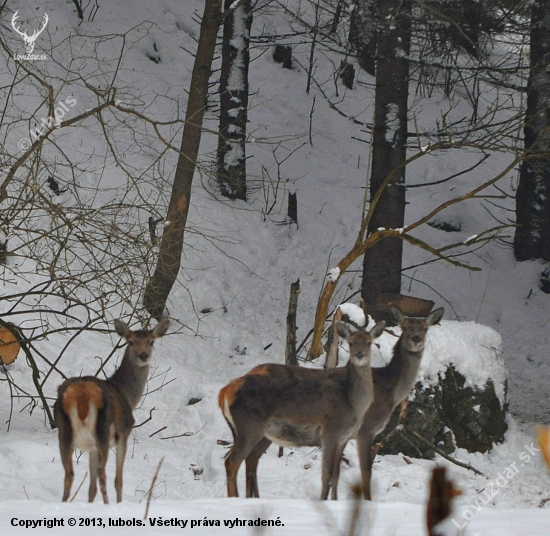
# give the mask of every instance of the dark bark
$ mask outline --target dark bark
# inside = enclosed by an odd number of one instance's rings
[[[222,60],[220,80],[220,115],[219,136],[217,156],[218,162],[218,181],[222,195],[232,199],[239,199],[246,200],[246,154],[245,149],[248,100],[248,73],[250,56],[249,51],[249,39],[252,20],[252,7],[251,0],[246,0],[225,19],[224,24],[222,47]],[[225,0],[225,9],[229,9],[234,0]]]
[[[516,219],[517,227],[514,239],[514,253],[517,260],[539,259],[550,260],[550,74],[547,69],[550,62],[550,0],[536,0],[531,9],[530,61],[531,67],[529,76],[526,115],[524,131],[525,149],[531,153],[529,158],[523,161],[520,170],[520,175],[516,199]]]
[[[374,76],[376,67],[377,37],[377,25],[380,0],[357,0],[351,13],[350,22],[350,27],[348,40],[360,66],[368,73]]]
[[[221,20],[221,0],[205,0],[205,8],[201,24],[200,35],[191,80],[180,153],[177,165],[166,219],[167,223],[162,237],[156,269],[145,290],[143,303],[146,309],[153,318],[160,319],[163,314],[169,294],[179,272],[186,224],[191,194],[191,188],[200,146],[203,118],[207,100],[208,86],[218,30]]]
[[[409,64],[406,58],[410,50],[411,0],[381,0],[380,5],[380,22],[378,36],[378,58],[376,78],[375,108],[370,189],[371,201],[387,176],[392,177],[377,203],[368,228],[368,234],[379,228],[394,229],[402,228],[404,224],[405,198],[405,171],[409,72]],[[403,243],[400,238],[387,238],[365,251],[363,269],[362,296],[370,311],[380,293],[400,293]]]

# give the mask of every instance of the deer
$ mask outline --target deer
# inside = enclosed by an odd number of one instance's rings
[[[104,380],[91,376],[69,378],[59,387],[57,400],[54,405],[54,417],[58,429],[60,454],[65,473],[62,502],[66,502],[69,498],[74,476],[72,457],[75,448],[89,452],[89,465],[90,483],[88,497],[89,502],[93,502],[96,496],[98,479],[104,504],[108,504],[105,469],[110,446],[116,446],[116,474],[114,483],[118,502],[122,502],[123,467],[127,449],[127,442],[134,425],[133,411],[141,399],[148,377],[154,341],[165,334],[170,324],[169,319],[164,319],[151,330],[130,330],[127,324],[120,320],[114,320],[115,331],[128,342],[119,368],[108,379]]]
[[[427,332],[430,326],[439,323],[444,313],[444,308],[434,310],[425,318],[410,318],[405,316],[398,307],[390,304],[390,311],[393,319],[400,327],[402,331],[401,335],[394,347],[392,359],[386,366],[373,368],[372,372],[374,387],[374,400],[365,413],[362,425],[357,433],[357,446],[360,464],[364,499],[371,500],[371,481],[372,467],[377,450],[374,446],[374,438],[383,431],[389,421],[394,409],[406,399],[413,387],[418,374],[424,349]]]
[[[322,479],[321,500],[327,500],[330,489],[332,499],[336,500],[342,453],[349,439],[354,437],[362,424],[364,415],[374,398],[370,358],[372,342],[383,333],[386,324],[382,320],[369,331],[362,329],[352,333],[342,322],[334,323],[338,334],[348,342],[350,355],[348,363],[343,367],[328,369],[312,369],[303,367],[277,364],[265,364],[257,366],[245,375],[230,382],[219,393],[219,405],[234,437],[234,442],[225,459],[228,497],[238,497],[237,476],[240,465],[246,459],[246,497],[259,497],[256,470],[260,458],[272,442],[285,446],[322,446]]]
[[[28,35],[26,29],[23,33],[16,25],[16,22],[19,17],[18,11],[16,11],[13,16],[11,22],[12,26],[17,33],[21,36],[24,42],[26,53],[30,55],[34,51],[35,42],[38,37],[46,27],[49,19],[47,14],[43,14],[43,21],[41,26],[38,30],[34,30],[31,36]]]

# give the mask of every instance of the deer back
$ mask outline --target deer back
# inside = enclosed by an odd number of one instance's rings
[[[89,501],[93,502],[96,494],[98,480],[105,505],[108,503],[105,468],[110,446],[116,446],[116,469],[115,486],[118,502],[122,501],[123,467],[128,437],[134,425],[134,420],[132,412],[142,395],[147,378],[154,340],[164,335],[169,325],[168,320],[161,321],[152,331],[131,331],[124,322],[118,320],[114,322],[116,331],[127,340],[128,344],[120,366],[108,380],[101,380],[91,376],[71,378],[67,380],[60,386],[54,408],[55,419],[59,430],[59,442],[61,458],[65,473],[63,501],[68,501],[74,477],[72,458],[74,447],[90,452],[90,478]]]
[[[96,433],[103,423],[108,423],[107,427],[103,432],[108,438],[112,446],[115,434],[128,434],[134,426],[134,419],[131,408],[126,398],[114,387],[107,382],[90,376],[67,379],[60,387],[58,393],[58,398],[54,406],[54,414],[56,423],[59,429],[60,436],[68,434],[72,436],[74,446],[87,451],[96,449]]]
[[[374,397],[370,359],[370,348],[373,340],[382,333],[386,323],[380,322],[369,332],[362,330],[352,334],[343,324],[338,325],[339,334],[347,340],[350,346],[350,359],[346,366],[327,370],[275,364],[258,365],[243,377],[235,379],[220,391],[219,404],[234,433],[238,427],[234,421],[247,422],[247,426],[265,427],[265,436],[280,444],[305,445],[320,445],[322,429],[327,426],[342,428],[357,426]]]

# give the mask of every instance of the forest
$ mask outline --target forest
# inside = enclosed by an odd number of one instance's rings
[[[77,533],[129,534],[138,525],[156,535],[193,531],[354,534],[428,534],[425,520],[432,468],[443,466],[461,495],[455,498],[448,525],[430,534],[548,534],[550,478],[536,433],[549,419],[550,181],[550,2],[546,0],[224,0],[79,0],[5,1],[1,7],[1,53],[0,298],[0,524],[5,534],[16,534],[31,526],[46,531],[48,519],[58,518],[62,533],[70,519],[84,519]],[[226,459],[235,439],[228,414],[217,406],[220,389],[264,363],[302,367],[301,378],[328,378],[353,365],[355,332],[370,334],[368,357],[374,369],[386,366],[417,318],[426,319],[422,360],[410,378],[406,405],[395,403],[372,468],[372,501],[354,501],[361,478],[361,433],[356,430],[342,453],[338,500],[319,503],[326,446],[270,447],[259,462],[257,481],[261,499],[245,500],[244,466],[237,477],[241,499],[227,500]],[[109,505],[87,505],[88,452],[70,449],[75,473],[69,504],[60,504],[64,490],[58,386],[71,377],[94,376],[102,387],[138,345],[145,345],[149,375],[133,398],[121,504],[114,503],[115,449],[111,449],[106,470]]]

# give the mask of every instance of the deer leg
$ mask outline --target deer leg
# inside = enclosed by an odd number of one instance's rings
[[[322,460],[322,490],[320,499],[324,500],[328,499],[328,494],[332,484],[333,472],[338,449],[338,444],[333,440],[327,437],[325,437],[322,442],[323,457]]]
[[[73,460],[72,460],[74,448],[73,443],[73,434],[71,424],[67,414],[63,411],[59,399],[54,405],[54,413],[55,419],[58,429],[58,437],[59,441],[60,455],[65,474],[64,481],[64,487],[62,501],[66,502],[69,498],[72,485],[74,479]]]
[[[234,433],[234,443],[226,458],[225,463],[227,482],[228,497],[238,497],[237,478],[237,474],[241,464],[248,456],[254,448],[263,437],[263,430],[245,430],[244,427],[239,430],[238,426]]]
[[[110,422],[112,422],[112,416],[109,412],[102,408],[98,413],[96,423],[96,432],[95,437],[97,449],[97,469],[96,474],[99,481],[99,486],[103,499],[104,504],[108,504],[108,500],[106,484],[106,473],[105,471],[109,452],[110,436]]]
[[[116,448],[116,467],[115,486],[117,497],[117,502],[122,502],[123,471],[123,467],[125,459],[127,448],[127,436],[123,436],[121,435],[117,443]]]
[[[60,454],[65,473],[64,482],[64,488],[62,501],[65,502],[69,499],[71,489],[74,479],[73,461],[72,459],[73,453],[72,440],[61,440],[60,443]]]
[[[347,441],[341,445],[337,446],[333,462],[332,474],[331,481],[331,500],[337,500],[337,492],[340,473],[342,455],[346,445]]]
[[[357,436],[357,447],[360,464],[364,499],[371,500],[371,487],[372,467],[375,455],[373,448],[374,434],[360,430]]]
[[[254,447],[246,459],[246,497],[249,498],[253,497],[255,498],[259,498],[259,494],[257,478],[257,468],[260,458],[265,452],[271,443],[270,439],[263,437]]]
[[[103,499],[104,504],[108,504],[108,500],[106,484],[106,471],[105,471],[108,455],[108,444],[104,445],[106,446],[102,445],[98,450],[98,460],[97,477],[99,481],[99,485],[100,489]]]
[[[89,452],[89,475],[90,479],[89,494],[89,502],[93,502],[95,498],[97,491],[98,467],[98,454],[96,450]]]

